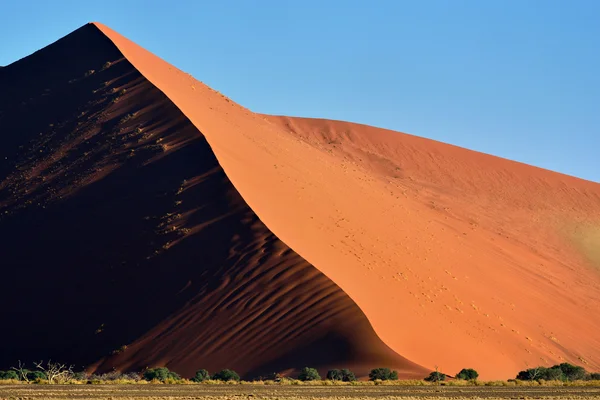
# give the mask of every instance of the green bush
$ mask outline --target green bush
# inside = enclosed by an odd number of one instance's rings
[[[445,381],[446,377],[446,375],[437,371],[433,371],[435,372],[431,372],[429,376],[423,379],[426,381],[431,382],[436,382]]]
[[[563,375],[564,373],[564,378],[569,381],[581,380],[585,378],[587,371],[583,367],[577,366],[567,363],[560,363],[562,364],[556,365],[551,369],[558,368],[562,371]]]
[[[589,378],[591,380],[600,380],[600,373],[590,373]]]
[[[11,379],[15,380],[19,380],[19,377],[16,371],[12,370],[8,370],[10,371],[0,371],[0,380],[7,380]]]
[[[28,371],[26,377],[27,375],[27,379],[31,381],[34,381],[38,379],[43,380],[47,379],[47,377],[45,373],[41,371]]]
[[[577,366],[567,363],[560,363],[562,364],[555,365],[550,368],[542,367],[532,368],[525,370],[519,372],[516,378],[520,380],[528,381],[537,380],[558,380],[573,381],[585,379],[587,372],[583,367]]]
[[[543,367],[540,367],[536,368],[530,368],[519,372],[516,377],[517,380],[530,381],[530,380],[543,379],[543,378],[546,374],[547,368]]]
[[[240,377],[239,376],[235,371],[227,369],[224,369],[220,371],[213,375],[212,379],[214,380],[225,381],[240,381]]]
[[[331,370],[328,370],[326,378],[327,380],[336,381],[340,381],[349,382],[356,381],[356,378],[354,373],[348,369],[343,369],[341,370],[335,369]]]
[[[348,369],[342,369],[342,381],[347,382],[352,382],[357,380],[355,374],[351,371]]]
[[[321,377],[316,369],[307,367],[304,367],[300,372],[299,376],[298,374],[298,379],[302,381],[310,381],[321,380]]]
[[[469,368],[465,369],[462,369],[456,376],[457,379],[468,380],[475,380],[477,379],[479,375],[477,371],[473,369]]]
[[[176,373],[168,370],[168,368],[164,367],[154,368],[146,370],[143,374],[143,379],[148,381],[157,380],[163,382],[167,381],[168,379],[177,380],[181,380],[180,376]]]
[[[392,371],[388,368],[376,368],[371,370],[369,374],[369,378],[371,381],[380,380],[398,380],[398,376],[397,371]]]
[[[210,375],[208,371],[204,369],[200,369],[195,373],[194,377],[191,378],[191,381],[199,383],[210,379]]]
[[[548,380],[565,380],[565,376],[563,372],[560,368],[556,367],[551,367],[553,368],[546,369],[544,375],[541,379]]]
[[[334,381],[342,381],[343,379],[343,374],[341,370],[337,369],[332,369],[334,370],[330,370],[327,372],[326,379]]]

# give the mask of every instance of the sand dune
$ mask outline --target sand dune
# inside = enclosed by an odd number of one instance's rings
[[[362,308],[380,337],[398,353],[425,366],[451,371],[470,365],[481,371],[484,378],[506,378],[528,365],[547,364],[564,360],[598,369],[600,365],[600,274],[573,237],[576,232],[595,228],[600,220],[600,185],[491,156],[403,134],[340,122],[274,118],[251,113],[99,23],[98,26],[147,79],[168,95],[175,105],[202,131],[229,178],[252,209],[277,236],[341,287]]]
[[[8,89],[0,101],[3,162],[0,183],[0,226],[2,263],[1,302],[13,306],[1,308],[0,319],[12,329],[1,329],[0,369],[18,361],[50,358],[89,367],[89,371],[138,370],[162,364],[188,377],[198,369],[233,368],[248,377],[314,365],[324,372],[331,367],[351,367],[364,376],[374,364],[398,368],[407,377],[422,377],[427,370],[397,355],[377,337],[363,313],[341,289],[277,238],[243,201],[222,170],[202,134],[183,115],[166,96],[150,84],[93,25],[88,25],[1,72],[0,81]]]
[[[0,123],[5,161],[0,168],[0,228],[9,278],[0,287],[4,302],[28,291],[21,309],[0,312],[17,329],[2,333],[2,343],[18,343],[1,354],[6,360],[59,354],[102,369],[164,364],[186,374],[201,366],[235,368],[248,375],[311,365],[323,368],[346,365],[364,372],[370,367],[386,365],[401,369],[403,376],[422,376],[436,365],[451,374],[466,366],[478,369],[484,379],[509,378],[526,366],[567,361],[600,371],[600,259],[600,185],[594,183],[414,136],[346,122],[260,115],[249,111],[101,24],[93,24],[0,71],[0,83],[10,86],[0,101]],[[51,292],[60,310],[68,308],[71,313],[43,313],[31,320],[29,311],[44,303]],[[54,328],[43,338],[36,337],[47,325]],[[127,349],[102,357],[127,343]]]

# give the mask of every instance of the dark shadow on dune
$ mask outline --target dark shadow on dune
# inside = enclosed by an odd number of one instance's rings
[[[0,370],[17,362],[50,358],[98,370],[139,370],[147,366],[166,365],[187,377],[200,367],[211,369],[232,368],[250,377],[309,364],[320,368],[354,366],[365,371],[368,365],[405,367],[410,375],[424,370],[394,353],[378,339],[364,315],[343,291],[274,236],[243,201],[219,165],[204,137],[160,91],[146,81],[96,28],[89,24],[54,44],[0,71],[0,128],[2,147],[0,154],[0,302],[4,305],[0,310]]]

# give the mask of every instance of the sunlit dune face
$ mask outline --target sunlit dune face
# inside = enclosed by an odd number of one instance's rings
[[[342,121],[270,116],[253,113],[106,27],[91,24],[0,72],[0,111],[1,156],[7,161],[0,162],[0,266],[8,265],[0,282],[0,304],[22,299],[18,309],[0,310],[0,321],[21,329],[0,330],[0,341],[12,344],[0,358],[42,358],[39,349],[79,361],[97,371],[164,365],[189,377],[198,369],[230,368],[252,375],[312,366],[322,369],[349,367],[364,376],[373,367],[393,367],[404,377],[421,378],[434,367],[451,375],[463,368],[475,368],[483,379],[505,379],[528,367],[569,362],[600,371],[600,269],[600,233],[600,184],[407,134]],[[30,313],[46,303],[48,293],[59,293],[57,309],[68,309],[71,313]]]
[[[572,237],[577,246],[581,249],[582,253],[589,259],[594,266],[600,270],[600,223],[596,224],[587,224],[579,226],[575,228]]]

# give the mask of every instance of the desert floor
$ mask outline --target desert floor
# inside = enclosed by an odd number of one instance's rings
[[[397,386],[280,386],[244,385],[124,385],[63,386],[59,385],[47,386],[15,385],[17,386],[0,386],[0,399],[170,399],[239,399],[243,398],[262,399],[371,399],[375,398],[390,399],[427,399],[431,398],[442,399],[482,398],[489,399],[584,399],[600,398],[600,387],[504,387],[500,386],[476,387]]]

